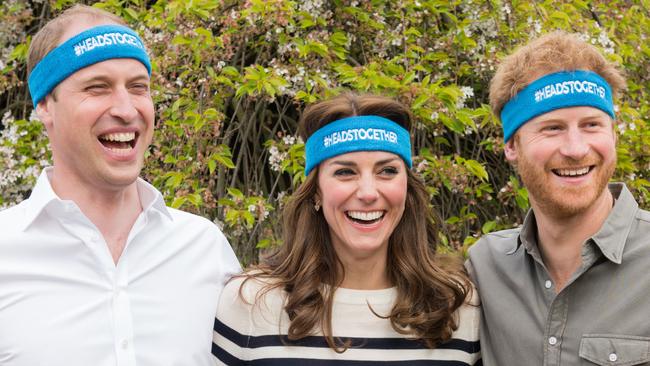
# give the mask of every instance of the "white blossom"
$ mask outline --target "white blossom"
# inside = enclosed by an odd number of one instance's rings
[[[281,152],[276,145],[269,147],[269,164],[274,171],[281,172],[282,170],[282,162],[288,158],[288,152]]]
[[[598,42],[602,47],[604,52],[609,54],[613,54],[615,51],[614,46],[615,48],[615,44],[610,40],[606,31],[602,29],[598,37]]]
[[[465,103],[467,99],[474,97],[474,91],[472,87],[468,86],[463,86],[459,89],[461,90],[462,94],[458,99],[456,103],[456,109],[460,109],[465,107]]]

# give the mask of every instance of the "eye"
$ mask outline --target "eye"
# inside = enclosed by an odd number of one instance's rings
[[[92,93],[101,93],[107,90],[108,90],[109,86],[106,84],[100,83],[102,84],[92,84],[86,87],[85,87],[84,91]]]
[[[399,169],[397,167],[391,166],[385,166],[387,167],[383,167],[380,171],[379,174],[387,176],[393,176],[398,174],[399,173]]]
[[[348,168],[340,168],[342,169],[338,169],[334,172],[334,176],[339,177],[345,177],[354,175],[355,173],[352,169]]]
[[[587,121],[584,126],[591,129],[600,127],[602,125],[600,121]]]
[[[555,132],[563,130],[561,125],[553,124],[551,125],[547,125],[543,127],[542,126],[542,131],[545,132]]]
[[[145,83],[135,83],[130,86],[130,89],[137,93],[145,93],[149,91],[149,85]]]

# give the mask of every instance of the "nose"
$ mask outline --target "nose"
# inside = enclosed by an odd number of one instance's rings
[[[374,201],[378,198],[379,194],[377,189],[376,182],[375,178],[373,174],[363,174],[358,181],[358,185],[356,193],[356,197],[360,200],[364,202],[370,203]]]
[[[132,97],[126,88],[122,87],[119,87],[114,90],[112,97],[111,103],[111,107],[109,111],[111,116],[121,120],[121,121],[125,123],[129,123],[135,120],[138,116],[138,111],[132,99]]]
[[[586,156],[589,152],[590,147],[588,141],[588,136],[584,135],[586,134],[578,128],[570,128],[566,133],[566,137],[565,141],[563,145],[560,149],[561,154],[565,156],[574,160],[580,160]]]

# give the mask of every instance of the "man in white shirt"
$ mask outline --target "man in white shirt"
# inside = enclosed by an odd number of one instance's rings
[[[29,86],[35,108],[47,131],[52,149],[53,166],[43,171],[29,199],[0,213],[0,366],[120,366],[211,365],[212,326],[219,294],[229,275],[240,270],[236,257],[220,230],[209,220],[166,207],[160,192],[138,177],[153,134],[154,109],[149,89],[151,66],[142,41],[119,17],[95,8],[75,6],[47,24],[32,40],[29,57]]]

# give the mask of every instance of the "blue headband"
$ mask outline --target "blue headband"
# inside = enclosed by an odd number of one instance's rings
[[[34,68],[29,77],[29,87],[34,107],[61,82],[77,71],[90,65],[110,59],[121,58],[130,58],[138,60],[146,67],[150,76],[151,73],[151,64],[143,43],[136,33],[128,27],[117,25],[104,25],[89,29],[69,39],[48,53]]]
[[[306,158],[305,175],[309,174],[319,163],[332,157],[351,152],[362,151],[384,151],[393,153],[401,157],[409,167],[412,167],[410,136],[408,131],[393,121],[379,116],[368,115],[364,116],[355,116],[341,119],[330,123],[322,127],[309,137],[306,143],[305,154]]]
[[[594,72],[577,70],[575,71],[566,71],[549,74],[536,80],[523,89],[512,99],[506,103],[501,112],[501,119],[504,132],[504,141],[508,141],[513,136],[517,129],[532,118],[557,109],[578,106],[587,106],[599,109],[615,118],[614,106],[611,89],[607,81]]]

